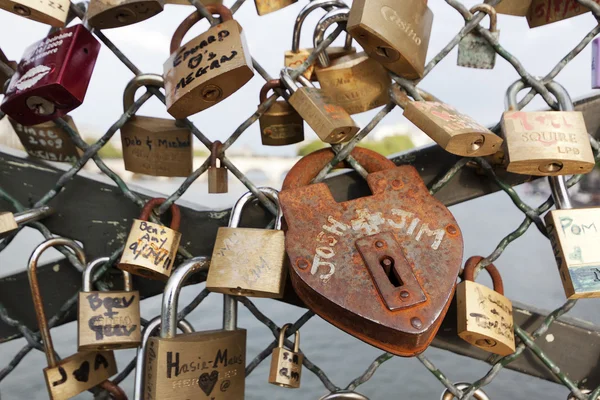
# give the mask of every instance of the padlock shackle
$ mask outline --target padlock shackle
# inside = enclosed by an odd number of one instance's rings
[[[365,396],[354,391],[344,390],[339,390],[341,391],[333,392],[321,397],[319,400],[333,400],[337,399],[354,400],[370,400]]]
[[[82,283],[82,292],[92,292],[92,281],[95,270],[109,261],[110,257],[102,257],[94,260],[89,263],[85,268],[83,272]],[[133,289],[132,282],[132,277],[130,273],[122,269],[123,274],[124,284],[124,290],[130,293]]]
[[[474,275],[475,269],[479,263],[485,257],[477,256],[471,256],[467,261],[464,268],[462,276],[464,281],[474,281]],[[499,270],[492,264],[490,264],[485,267],[485,269],[489,274],[492,279],[494,291],[498,292],[499,294],[504,295],[504,291],[503,282]]]
[[[153,198],[147,202],[143,208],[141,213],[138,219],[144,221],[148,221],[152,212],[154,208],[158,207],[163,204],[167,200],[164,198]],[[180,226],[181,218],[181,213],[179,208],[174,202],[170,208],[172,216],[170,227],[173,230],[178,231]]]
[[[194,25],[205,18],[197,11],[195,11],[184,19],[178,27],[173,35],[170,45],[170,54],[175,53],[181,46],[182,41],[186,34],[191,28]],[[217,4],[205,5],[206,10],[212,15],[220,15],[222,23],[228,21],[233,20],[233,15],[230,9],[223,5]]]
[[[13,214],[16,224],[20,226],[28,223],[40,220],[48,216],[53,214],[55,210],[51,207],[46,205],[39,207],[30,209],[17,213]]]
[[[469,10],[471,14],[475,14],[477,12],[482,12],[488,15],[490,19],[490,25],[489,32],[493,33],[497,32],[497,13],[494,7],[488,4],[483,3],[474,6]]]
[[[267,97],[269,91],[272,90],[279,88],[284,90],[287,88],[286,87],[281,80],[282,79],[272,79],[268,81],[267,81],[263,87],[261,89],[259,95],[259,100],[260,104],[261,104],[266,101]]]
[[[28,274],[33,302],[41,338],[43,342],[44,350],[47,359],[48,367],[52,368],[57,366],[53,344],[44,309],[44,304],[40,292],[37,274],[37,267],[41,254],[49,248],[59,246],[65,246],[72,249],[81,264],[87,265],[85,254],[82,248],[74,241],[70,239],[60,237],[46,240],[36,247],[29,259],[28,264]]]
[[[287,329],[291,328],[292,324],[288,323],[283,326],[280,330],[278,341],[278,347],[280,348],[284,348],[285,332],[286,334]],[[299,353],[300,333],[298,329],[295,334],[294,344],[294,348],[293,350],[295,353]]]
[[[162,75],[148,73],[139,75],[130,80],[126,86],[123,96],[123,108],[126,112],[132,105],[135,101],[135,95],[138,89],[144,86],[152,86],[158,88],[164,88],[164,79]]]
[[[129,400],[124,390],[117,384],[110,380],[106,380],[101,383],[97,386],[109,392],[111,400]]]
[[[545,84],[546,88],[553,94],[559,103],[560,111],[574,111],[574,104],[567,90],[562,85],[555,81],[551,81]],[[522,80],[520,79],[509,86],[506,93],[505,102],[505,107],[507,111],[518,111],[518,105],[517,96],[520,91],[531,87]]]
[[[286,88],[292,92],[292,93],[296,92],[299,88],[297,82],[292,79],[290,73],[293,69],[288,67],[284,67],[280,73],[280,79],[284,86]],[[296,78],[304,87],[315,88],[315,87],[302,73]]]
[[[211,147],[210,160],[210,167],[215,168],[217,168],[217,159],[221,159],[221,156],[218,155],[220,152],[223,145],[221,141],[216,140],[212,143]]]
[[[344,8],[348,8],[347,4],[340,0],[313,0],[308,3],[300,12],[297,17],[294,26],[292,42],[292,53],[298,53],[300,49],[300,39],[302,27],[303,24],[308,15],[317,8],[323,8],[328,11],[333,7]],[[347,34],[344,48],[348,50],[351,48],[352,42],[352,37],[348,34]]]
[[[208,270],[210,263],[210,258],[203,256],[190,259],[183,263],[172,273],[167,282],[163,293],[162,302],[160,336],[160,338],[174,338],[176,334],[177,320],[177,313],[179,296],[181,289],[187,278],[196,273],[201,271]]]
[[[486,393],[481,389],[477,389],[473,395],[474,400],[490,400]],[[451,400],[455,399],[454,395],[447,389],[442,393],[441,400]],[[461,382],[453,384],[456,388],[462,391],[467,389],[472,386],[468,383]]]
[[[228,226],[234,228],[239,226],[244,208],[250,201],[257,197],[252,192],[248,192],[240,197],[233,207],[232,210]],[[257,189],[275,202],[277,206],[277,213],[275,219],[275,230],[281,230],[282,225],[283,211],[280,205],[279,198],[279,192],[273,188],[267,187],[260,187]]]
[[[158,316],[148,322],[142,333],[141,344],[137,349],[136,358],[136,364],[134,380],[133,396],[133,400],[142,400],[143,396],[143,390],[145,371],[145,352],[147,344],[151,336],[156,336],[157,331],[161,323],[161,317]],[[182,318],[177,325],[179,330],[186,334],[193,333],[195,328],[186,320]]]
[[[330,11],[319,21],[314,30],[313,43],[314,47],[317,48],[323,40],[327,29],[334,23],[342,24],[345,26],[348,20],[350,11],[347,9],[335,9]],[[322,68],[330,67],[330,59],[327,51],[323,51],[318,56],[319,63]]]
[[[282,185],[282,190],[291,189],[309,185],[312,181],[325,166],[333,160],[335,154],[331,148],[325,148],[309,154],[300,159],[291,169],[288,173]],[[396,167],[395,164],[384,156],[374,151],[365,148],[355,147],[352,151],[350,155],[356,159],[359,164],[366,169],[368,173],[372,173]],[[341,168],[345,165],[341,163],[335,167]]]

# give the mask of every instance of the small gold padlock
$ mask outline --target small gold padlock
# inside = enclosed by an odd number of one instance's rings
[[[54,121],[50,121],[31,126],[24,126],[9,117],[9,120],[22,145],[30,156],[49,161],[57,162],[74,163],[79,159],[83,152],[77,148],[67,133]],[[73,120],[68,114],[62,118],[75,132],[78,132]]]
[[[503,0],[498,4],[494,6],[494,7],[498,13],[502,14],[518,16],[527,16],[529,12],[531,6],[532,0]],[[486,5],[494,0],[485,0]]]
[[[511,301],[504,296],[503,283],[499,272],[492,263],[485,267],[492,278],[494,290],[478,283],[474,282],[474,271],[478,264],[484,257],[474,256],[467,260],[463,273],[463,281],[457,285],[456,293],[457,299],[457,310],[458,320],[457,327],[458,335],[464,340],[486,351],[503,356],[515,353],[514,323]]]
[[[0,240],[17,231],[22,225],[42,219],[54,213],[54,209],[48,206],[43,206],[41,207],[35,208],[14,214],[11,212],[0,211]]]
[[[70,5],[70,0],[0,0],[0,8],[26,18],[56,27],[61,27],[65,26]]]
[[[297,78],[304,86],[298,87],[297,83],[290,77],[288,68],[284,68],[281,72],[280,79],[284,84],[292,93],[288,101],[292,106],[316,133],[323,142],[334,144],[340,143],[348,141],[357,134],[360,128],[344,108],[338,105],[327,95],[320,90],[314,87],[311,82],[302,75]]]
[[[392,93],[395,102],[404,108],[404,116],[432,139],[441,147],[453,154],[468,157],[475,157],[495,154],[501,147],[502,139],[470,117],[461,113],[452,106],[440,101],[411,101],[398,85],[394,85]]]
[[[242,296],[272,298],[282,298],[287,275],[287,269],[284,264],[285,258],[285,237],[281,227],[283,214],[279,204],[278,192],[271,188],[262,187],[258,189],[276,203],[278,208],[274,230],[247,228],[239,228],[243,208],[255,197],[252,192],[245,193],[233,207],[228,227],[219,227],[211,259],[211,265],[206,282],[206,287],[213,292]]]
[[[423,77],[425,63],[434,15],[427,5],[427,0],[355,0],[352,4],[347,25],[347,30],[358,43],[362,46],[369,56],[381,63],[384,67],[406,79],[417,79]]]
[[[220,155],[222,144],[220,141],[214,141],[212,145],[210,157],[210,165],[208,169],[208,192],[212,194],[219,193],[228,193],[228,170],[223,164]],[[219,160],[220,165],[217,167],[217,160]]]
[[[265,15],[284,8],[289,6],[297,2],[299,0],[255,0],[255,4],[257,12],[259,16]]]
[[[278,346],[273,350],[269,378],[269,383],[286,388],[294,389],[300,387],[301,379],[302,367],[304,356],[300,352],[299,348],[300,340],[300,334],[299,330],[295,332],[294,349],[292,352],[284,347],[285,332],[293,325],[289,324],[285,324],[281,329],[279,335]]]
[[[588,173],[593,169],[595,162],[589,139],[588,133],[582,113],[574,110],[573,103],[567,91],[559,84],[553,81],[546,84],[547,88],[558,100],[560,107],[560,111],[532,112],[524,112],[517,109],[517,93],[527,87],[522,80],[518,80],[509,87],[506,94],[507,106],[507,111],[503,113],[501,122],[505,143],[505,150],[508,171],[520,174],[542,176],[549,176],[579,174]]]
[[[352,54],[331,61],[324,51],[319,56],[319,65],[315,69],[317,77],[322,91],[333,99],[335,103],[341,106],[350,114],[361,113],[389,103],[389,90],[391,79],[386,69],[364,52]],[[332,23],[342,23],[348,20],[349,9],[334,9],[326,14],[318,23],[314,32],[314,44],[315,48],[323,41],[326,30]]]
[[[285,67],[294,68],[298,68],[310,55],[314,49],[312,48],[300,48],[300,39],[302,27],[305,20],[310,13],[318,8],[323,8],[327,10],[334,7],[347,9],[347,5],[341,0],[312,0],[300,11],[296,19],[293,32],[292,49],[285,52],[284,61]],[[356,49],[352,45],[352,37],[347,33],[344,47],[329,46],[325,51],[332,60],[347,55],[356,53]],[[308,80],[316,81],[316,76],[314,73],[314,64],[311,64],[303,74]]]
[[[99,29],[107,29],[121,27],[129,25],[143,21],[163,11],[164,5],[164,0],[90,0],[86,15],[89,25],[94,28]]]
[[[48,364],[43,370],[50,399],[55,400],[64,400],[69,399],[101,383],[117,373],[116,362],[112,351],[94,351],[77,353],[61,360],[57,361],[44,310],[37,275],[37,264],[42,253],[50,247],[63,246],[69,247],[73,251],[80,262],[85,265],[86,261],[84,253],[80,246],[72,240],[64,238],[54,238],[45,241],[36,248],[30,258],[28,265],[28,274],[36,316]]]
[[[170,47],[171,57],[164,63],[164,73],[167,111],[177,119],[185,118],[213,106],[231,95],[247,83],[254,75],[252,60],[242,28],[227,7],[220,5],[210,5],[205,8],[212,14],[219,14],[223,21],[181,47],[182,39],[189,29],[203,18],[198,12],[191,13],[179,26],[172,37]]]
[[[170,209],[172,218],[170,228],[149,221],[150,215],[154,208],[164,203],[167,199],[161,198],[153,198],[146,203],[138,219],[134,219],[123,253],[118,266],[120,269],[145,278],[159,280],[166,280],[170,276],[181,238],[181,234],[178,230],[180,225],[181,216],[180,209],[176,204],[172,204]]]
[[[281,101],[277,100],[259,119],[261,135],[261,141],[263,145],[270,146],[278,146],[298,143],[304,141],[304,121],[295,109],[286,101]],[[259,97],[260,105],[266,101],[269,90],[279,88],[286,89],[280,79],[274,79],[268,81],[261,89]]]
[[[138,347],[141,339],[140,296],[138,291],[133,291],[131,275],[123,270],[124,282],[124,291],[92,291],[92,285],[93,273],[101,266],[108,262],[109,257],[103,257],[90,262],[84,271],[82,290],[79,294],[78,303],[78,351],[126,349]]]

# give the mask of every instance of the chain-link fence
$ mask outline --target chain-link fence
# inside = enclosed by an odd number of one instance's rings
[[[446,0],[447,4],[463,17],[467,24],[426,66],[425,75],[431,72],[470,31],[475,30],[491,44],[499,55],[509,62],[532,90],[519,102],[519,107],[525,107],[538,93],[552,108],[557,109],[558,104],[546,87],[590,42],[600,31],[600,24],[595,27],[543,78],[532,76],[514,56],[499,44],[498,40],[479,24],[486,15],[482,13],[472,14],[459,0]],[[479,389],[490,383],[504,367],[521,356],[526,349],[530,349],[578,399],[594,399],[600,395],[600,387],[590,394],[584,394],[570,378],[544,352],[536,342],[560,316],[567,313],[577,301],[568,301],[546,317],[544,323],[531,334],[516,325],[515,330],[519,342],[515,353],[496,360],[487,373],[464,390],[459,390],[424,354],[416,357],[456,398],[469,399]],[[145,201],[128,187],[124,181],[103,162],[97,153],[152,95],[164,102],[166,98],[157,88],[147,87],[147,92],[131,105],[106,133],[93,144],[88,145],[77,132],[62,120],[54,121],[66,131],[77,147],[84,151],[80,159],[58,179],[53,189],[36,201],[35,206],[45,205],[60,194],[62,190],[90,159],[118,186],[124,197],[141,208]],[[478,270],[486,265],[495,261],[511,243],[521,237],[534,224],[545,236],[545,230],[540,216],[554,204],[551,198],[536,208],[527,205],[512,188],[497,177],[491,165],[484,158],[463,159],[431,185],[432,195],[447,184],[469,161],[474,161],[501,190],[505,191],[524,216],[523,222],[500,242],[494,251],[480,263]],[[271,106],[280,94],[287,98],[287,93],[276,91],[223,142],[219,156],[224,166],[251,191],[272,213],[276,211],[274,206],[257,188],[226,156],[227,149]],[[321,181],[340,160],[346,159],[363,177],[367,173],[349,156],[353,148],[375,128],[398,104],[391,100],[349,143],[332,146],[337,155],[321,172],[314,181]],[[3,322],[19,330],[28,342],[0,372],[0,382],[7,378],[32,349],[43,350],[39,335],[11,317],[4,306],[0,303],[0,317]],[[241,297],[239,301],[273,333],[274,340],[246,366],[246,375],[251,374],[258,365],[270,356],[276,346],[280,328],[256,307],[250,299]],[[161,215],[187,191],[191,184],[207,171],[211,161],[209,158],[189,176],[158,210]],[[392,358],[392,354],[384,353],[375,359],[362,375],[351,381],[345,389],[352,391],[370,379],[381,365]],[[341,25],[319,45],[305,62],[291,74],[294,79],[316,60],[318,54],[327,48],[344,29]],[[310,361],[310,354],[305,354],[304,366],[318,377],[328,391],[334,392],[341,389],[327,377],[327,373]],[[94,30],[94,34],[136,75],[143,73],[100,31]],[[415,82],[391,74],[394,83],[416,100],[422,100]],[[50,320],[50,327],[59,325],[67,312],[75,307],[77,296],[76,292]],[[178,314],[183,318],[193,310],[210,294],[205,288]],[[213,143],[193,124],[185,118],[184,123],[200,141],[210,150]],[[15,212],[27,209],[12,196],[7,188],[0,188],[0,197],[13,205]],[[286,333],[291,336],[315,315],[308,310]],[[600,18],[600,6],[594,0],[576,0],[579,4],[591,9],[596,19]],[[117,383],[123,381],[135,367],[134,359],[113,380]],[[198,0],[190,0],[199,12],[213,23],[214,19]],[[40,222],[29,224],[49,239],[53,234]],[[254,69],[267,81],[273,78],[253,58]],[[122,248],[110,256],[109,262],[103,267],[102,274],[121,256]],[[60,250],[80,271],[84,268],[69,251]],[[0,241],[0,251],[4,250],[16,234]],[[72,11],[82,19],[84,11],[77,5],[72,5]],[[235,13],[246,0],[237,0],[230,9]],[[569,187],[576,184],[582,176],[572,176],[568,182]],[[178,253],[188,259],[194,256],[181,247]],[[592,147],[598,160],[598,143],[591,137]],[[492,129],[498,134],[499,125]],[[287,338],[286,345],[294,346]]]

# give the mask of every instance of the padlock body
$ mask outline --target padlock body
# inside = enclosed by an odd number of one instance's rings
[[[1,239],[7,236],[18,229],[18,225],[17,224],[13,212],[0,212],[0,239]]]
[[[143,394],[143,400],[213,399],[218,400],[244,400],[245,382],[246,330],[241,329],[230,331],[217,330],[181,335],[168,339],[151,337],[146,348],[145,375]]]
[[[404,109],[404,116],[448,152],[462,156],[473,157],[491,155],[501,149],[502,139],[467,115],[461,113],[452,106],[441,102],[417,101],[407,103]]]
[[[427,6],[427,2],[420,0],[358,0],[353,2],[347,24],[347,30],[358,43],[363,47],[367,54],[391,71],[407,79],[415,79],[423,77],[425,61],[427,52],[433,19],[433,13]]]
[[[177,119],[185,118],[212,106],[228,97],[250,80],[254,74],[251,57],[242,28],[235,20],[230,20],[211,28],[207,31],[179,48],[164,64],[164,74],[167,111]]]
[[[138,347],[141,341],[140,304],[139,291],[109,291],[103,292],[95,291],[93,292],[80,292],[78,300],[78,351],[91,351],[112,350]]]
[[[304,358],[302,354],[294,352],[285,348],[276,347],[273,351],[272,355],[269,379],[269,383],[277,385],[286,388],[299,388],[301,382],[302,364]]]
[[[416,170],[408,165],[371,173],[366,178],[373,195],[337,204],[326,185],[322,183],[288,189],[285,182],[279,197],[288,229],[286,233],[286,249],[291,263],[290,274],[295,291],[308,307],[329,322],[348,333],[372,345],[401,356],[413,356],[424,351],[434,337],[448,308],[462,261],[463,243],[461,233],[451,213],[438,201],[431,196]],[[388,270],[384,266],[384,260],[389,260]]]
[[[193,146],[192,135],[189,129],[177,127],[175,120],[141,116],[133,116],[121,129],[121,137],[125,169],[131,172],[155,176],[178,177],[187,177],[193,172]]]
[[[74,163],[79,159],[82,152],[75,145],[67,133],[57,124],[53,121],[49,121],[41,124],[30,126],[24,126],[9,117],[10,122],[22,145],[30,156],[50,161],[59,162]],[[76,132],[78,132],[73,120],[68,114],[61,118]]]
[[[93,27],[99,29],[107,29],[130,25],[139,22],[143,21],[163,11],[164,5],[164,0],[90,0],[87,12],[88,23]]]
[[[494,6],[497,13],[516,16],[527,16],[532,2],[532,0],[503,0],[498,4]],[[485,0],[484,3],[489,3],[493,0]]]
[[[72,27],[63,29],[32,45],[27,49],[18,67],[9,84],[0,109],[16,121],[25,126],[29,126],[43,123],[65,115],[82,104],[92,73],[100,47],[99,43],[83,25],[76,25]],[[38,97],[54,105],[54,109],[34,112]]]
[[[284,61],[285,67],[298,68],[301,64],[305,62],[314,49],[312,48],[308,48],[306,49],[301,49],[297,52],[289,51],[285,52]],[[357,53],[354,47],[349,48],[332,46],[325,49],[331,61],[332,60],[348,55]],[[306,78],[312,81],[318,80],[314,71],[315,65],[313,62],[306,70],[303,74]]]
[[[304,141],[304,121],[295,109],[286,101],[277,101],[259,118],[259,123],[260,127],[262,144],[268,146],[278,146],[298,143]]]
[[[389,96],[388,92],[391,82],[388,72],[376,61],[362,52],[336,59],[331,62],[329,67],[324,68],[316,67],[316,74],[322,90],[326,94],[337,104],[341,106],[350,114],[358,114],[389,103]]]
[[[487,40],[476,32],[472,31],[461,39],[459,43],[457,65],[464,67],[480,69],[493,69],[496,61],[496,52]],[[499,38],[499,31],[489,33],[497,39]]]
[[[497,292],[481,284],[471,281],[464,281],[459,283],[456,290],[457,302],[457,313],[458,317],[457,330],[458,334],[461,338],[475,346],[492,353],[504,356],[514,353],[515,349],[514,328],[512,305],[509,299]]]
[[[84,352],[78,353],[62,360],[54,367],[48,367],[43,369],[50,400],[67,400],[91,388],[108,379],[117,373],[116,362],[112,351],[94,352]]]
[[[260,16],[282,9],[293,4],[299,0],[255,0],[255,4],[257,12]]]
[[[598,245],[600,224],[600,208],[585,208],[581,209],[556,210],[551,211],[545,216],[546,226],[565,292],[568,299],[600,297],[600,249]]]
[[[212,194],[223,193],[228,193],[228,169],[221,167],[209,167],[208,172],[208,192]]]
[[[0,8],[26,18],[56,27],[63,27],[66,21],[70,5],[70,0],[44,0],[40,1],[34,0],[21,0],[17,1],[7,0],[0,0]]]
[[[206,284],[207,289],[216,292],[241,296],[273,298],[283,298],[283,290],[287,276],[287,268],[284,268],[285,250],[285,237],[283,231],[262,229],[219,227],[217,234]]]
[[[570,18],[589,12],[591,10],[575,0],[556,1],[540,0],[532,0],[527,17],[527,20],[530,28],[538,27]],[[600,0],[593,0],[595,3],[600,4]]]
[[[515,173],[540,176],[582,174],[590,172],[593,168],[595,163],[584,119],[581,112],[534,112],[508,111],[503,114],[501,123],[504,136],[508,162],[507,171]]]
[[[118,267],[122,270],[150,279],[163,280],[167,280],[172,271],[172,267],[174,262],[181,237],[181,233],[162,225],[147,221],[136,219],[135,218],[131,229]]]
[[[289,101],[290,105],[294,108],[315,132],[323,142],[334,144],[349,141],[360,129],[345,109],[335,103],[330,97],[323,93],[320,89],[307,87],[301,87],[290,96]]]

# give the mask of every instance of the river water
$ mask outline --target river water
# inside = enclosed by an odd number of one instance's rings
[[[566,301],[549,243],[533,226],[523,237],[511,244],[495,264],[502,272],[506,295],[513,300],[551,311]],[[323,370],[337,386],[344,387],[363,372],[381,352],[342,332],[318,317],[314,317],[302,328],[301,347],[306,356]],[[450,208],[462,229],[465,243],[465,257],[490,254],[503,237],[514,230],[524,218],[505,193],[498,193]],[[425,369],[417,359],[395,357],[381,366],[371,380],[357,390],[372,399],[438,399],[443,389],[435,377]],[[491,399],[536,399],[563,400],[568,396],[568,390],[561,386],[507,370],[503,370],[485,390]],[[45,356],[40,352],[32,351],[0,385],[1,399],[46,399],[47,395],[42,369],[45,365]],[[246,399],[317,399],[326,392],[320,380],[304,368],[301,390],[284,389],[268,384],[270,357],[251,373],[246,383]],[[453,381],[473,381],[485,375],[489,368],[487,364],[431,347],[424,354]],[[3,276],[25,268],[27,259],[34,246],[42,240],[39,234],[30,232],[19,236],[0,256]],[[273,340],[272,333],[240,304],[239,309],[239,326],[248,329],[247,359],[251,360]],[[221,207],[234,202],[236,197],[245,191],[232,177],[230,181],[230,194],[207,196],[206,182],[196,182],[183,198],[210,207]],[[188,318],[197,330],[212,329],[221,325],[222,296],[213,293]],[[272,301],[259,299],[254,301],[261,311],[279,325],[297,320],[306,310]],[[75,352],[77,339],[75,322],[52,330],[55,346],[59,354],[66,356]],[[598,323],[597,300],[587,299],[580,301],[569,315]],[[0,368],[5,367],[24,344],[24,340],[16,340],[0,346]],[[180,182],[146,180],[135,183],[161,193],[172,193]],[[142,316],[149,319],[160,313],[160,296],[142,302]],[[532,193],[530,186],[522,186],[516,189],[530,205],[537,205],[543,201],[543,197]],[[189,302],[204,286],[200,285],[186,288],[182,291],[180,305]],[[135,350],[124,350],[115,353],[121,369],[135,355]],[[130,395],[133,383],[132,375],[121,385]],[[281,182],[258,182],[278,188]],[[489,284],[489,279],[482,277],[478,281]],[[82,394],[79,399],[91,398],[89,394]],[[48,258],[58,258],[56,252]]]

